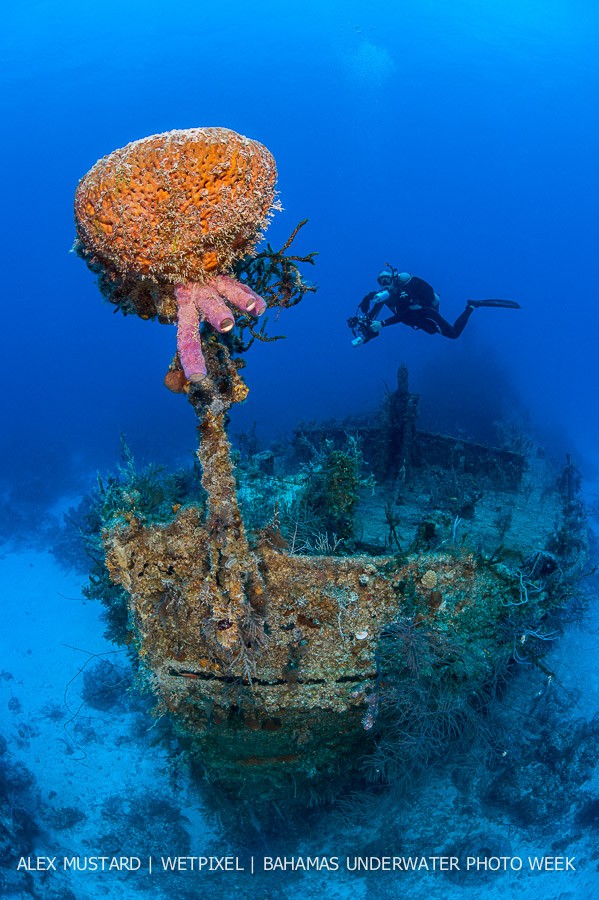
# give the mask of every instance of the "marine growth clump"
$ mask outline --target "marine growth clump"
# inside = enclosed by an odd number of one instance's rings
[[[275,197],[276,165],[269,151],[257,142],[223,128],[194,128],[164,133],[133,142],[98,161],[77,186],[75,202],[77,250],[93,271],[99,273],[101,290],[125,312],[135,312],[143,318],[157,316],[164,322],[177,324],[177,343],[180,362],[187,381],[200,381],[207,373],[199,335],[199,323],[206,321],[219,332],[226,333],[234,327],[236,310],[259,317],[267,306],[262,298],[231,275],[232,265],[253,250],[267,224]]]

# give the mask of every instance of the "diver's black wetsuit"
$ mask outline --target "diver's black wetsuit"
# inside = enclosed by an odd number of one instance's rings
[[[443,318],[438,311],[438,299],[431,285],[417,276],[411,276],[408,282],[401,284],[393,284],[385,291],[373,292],[364,297],[359,306],[360,311],[371,321],[377,320],[381,309],[386,305],[393,314],[381,322],[383,328],[394,324],[401,323],[413,328],[423,330],[429,334],[439,333],[446,338],[456,339],[461,335],[473,311],[469,304],[452,325]],[[386,298],[376,300],[383,294],[387,294]],[[370,304],[375,301],[371,310]]]

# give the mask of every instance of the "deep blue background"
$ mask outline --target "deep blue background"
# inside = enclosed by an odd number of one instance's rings
[[[320,289],[275,324],[289,339],[250,351],[246,374],[252,395],[234,417],[234,431],[257,424],[266,435],[286,430],[300,417],[336,414],[375,405],[403,359],[410,367],[413,388],[421,391],[425,424],[485,437],[495,417],[512,408],[549,434],[554,445],[592,461],[599,431],[596,412],[598,323],[597,248],[599,129],[597,125],[599,11],[593,0],[411,0],[363,3],[134,2],[107,0],[94,3],[36,2],[6,12],[0,43],[2,66],[2,357],[4,373],[0,469],[13,488],[42,500],[76,488],[78,473],[111,463],[123,431],[138,457],[171,460],[194,447],[194,417],[186,401],[165,391],[161,381],[175,348],[174,328],[123,317],[102,301],[91,273],[69,250],[74,238],[72,200],[77,181],[99,157],[139,137],[180,127],[228,126],[264,143],[277,158],[282,206],[268,232],[270,241],[281,244],[300,218],[310,217],[296,249],[321,252],[313,276]],[[396,327],[363,348],[353,349],[345,322],[386,261],[427,278],[441,295],[443,313],[453,321],[468,297],[513,297],[522,303],[523,311],[479,310],[458,343]]]

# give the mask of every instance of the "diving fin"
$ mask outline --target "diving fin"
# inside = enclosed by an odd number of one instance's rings
[[[474,308],[487,307],[510,308],[515,309],[519,309],[521,308],[520,304],[515,301],[501,299],[469,300],[467,302],[469,306]]]

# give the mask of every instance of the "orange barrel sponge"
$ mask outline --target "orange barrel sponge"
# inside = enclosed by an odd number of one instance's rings
[[[237,309],[257,315],[266,308],[263,300],[230,277],[231,264],[252,251],[268,221],[275,197],[276,167],[273,157],[263,145],[226,128],[195,128],[178,130],[141,139],[99,160],[79,183],[75,199],[75,214],[78,239],[77,251],[100,277],[101,288],[126,312],[134,311],[145,317],[159,313],[164,321],[184,320],[184,353],[179,345],[182,366],[189,380],[198,380],[206,374],[197,332],[201,321],[208,320],[219,332],[231,329],[235,317],[224,301],[230,302]]]
[[[78,236],[83,246],[101,262],[121,275],[151,276],[174,284],[205,280],[208,273],[227,271],[233,262],[251,250],[266,224],[275,196],[276,166],[271,153],[260,144],[226,128],[193,128],[156,135],[133,142],[98,161],[81,181],[76,191],[75,211]]]

